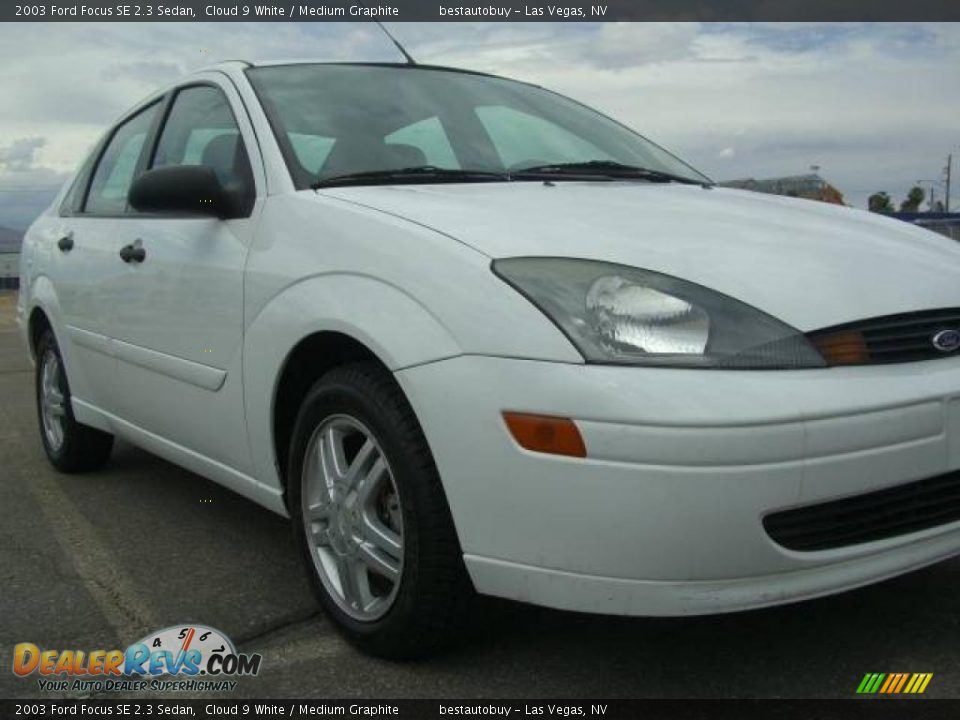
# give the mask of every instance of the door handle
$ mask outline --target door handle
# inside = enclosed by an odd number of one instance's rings
[[[122,260],[127,263],[135,262],[136,263],[142,263],[146,256],[145,250],[142,246],[142,242],[138,239],[134,243],[126,245],[120,250],[119,254]]]
[[[58,240],[57,245],[60,251],[66,253],[73,249],[74,243],[72,232],[66,234]]]

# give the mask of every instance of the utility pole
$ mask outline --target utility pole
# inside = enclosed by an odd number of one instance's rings
[[[952,153],[948,154],[947,163],[945,171],[945,201],[944,205],[946,213],[950,211],[951,174],[952,166]]]

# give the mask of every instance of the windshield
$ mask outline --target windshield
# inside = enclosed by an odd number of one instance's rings
[[[634,166],[704,182],[710,180],[668,152],[616,122],[576,102],[546,90],[515,81],[471,73],[411,66],[303,64],[252,68],[246,71],[267,113],[297,188],[304,189],[319,181],[354,174],[423,167],[505,174],[533,167],[604,162]],[[377,184],[391,184],[391,177],[377,178]]]

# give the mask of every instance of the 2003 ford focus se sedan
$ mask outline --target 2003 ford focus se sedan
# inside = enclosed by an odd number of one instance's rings
[[[631,615],[686,615],[732,611],[829,594],[902,573],[960,553],[960,245],[905,223],[841,207],[725,189],[619,123],[540,87],[482,74],[436,67],[380,64],[251,64],[234,61],[198,73],[147,98],[115,123],[50,209],[31,228],[24,244],[19,316],[34,361],[41,436],[51,463],[64,473],[93,469],[106,461],[115,435],[206,476],[291,519],[321,604],[346,636],[370,652],[396,657],[428,653],[453,637],[474,592],[578,611]]]

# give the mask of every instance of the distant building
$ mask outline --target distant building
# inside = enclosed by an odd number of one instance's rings
[[[0,290],[17,288],[19,283],[19,265],[22,234],[8,228],[0,227]]]
[[[845,204],[841,193],[818,174],[812,173],[803,175],[781,177],[758,180],[751,178],[734,180],[720,183],[722,186],[770,194],[801,198],[841,205]]]

